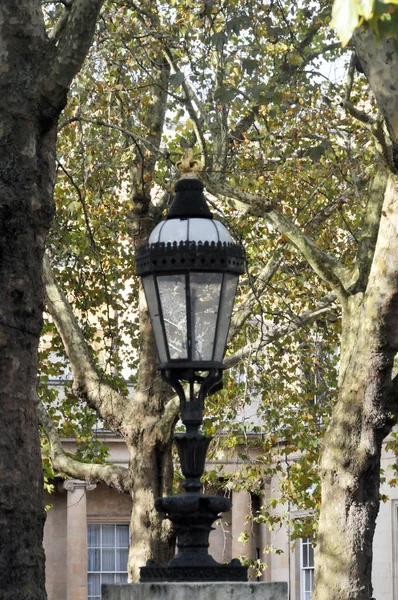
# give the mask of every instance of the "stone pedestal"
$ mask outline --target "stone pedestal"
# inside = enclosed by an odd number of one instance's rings
[[[222,583],[148,583],[109,585],[102,585],[102,600],[226,600],[270,600],[288,600],[288,587],[286,582],[236,583],[224,582]]]

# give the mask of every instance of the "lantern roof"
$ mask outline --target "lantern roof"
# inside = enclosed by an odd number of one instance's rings
[[[201,180],[188,176],[177,182],[175,187],[176,195],[166,219],[160,222],[154,229],[150,235],[147,243],[137,249],[136,258],[137,274],[143,276],[150,273],[170,273],[183,270],[192,270],[235,273],[240,274],[244,273],[245,257],[243,249],[239,244],[235,243],[228,230],[223,224],[212,216],[203,193],[204,186]]]
[[[213,216],[208,206],[203,192],[204,186],[202,182],[196,178],[185,177],[177,182],[175,186],[176,195],[165,219],[186,218],[200,218],[213,219]]]

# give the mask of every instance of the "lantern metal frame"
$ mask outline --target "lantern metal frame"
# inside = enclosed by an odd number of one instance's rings
[[[222,360],[215,360],[215,353],[223,348],[222,357],[225,351],[230,315],[228,317],[228,328],[223,323],[222,336],[218,338],[222,308],[223,292],[227,293],[225,276],[229,274],[237,277],[244,272],[245,256],[241,246],[232,242],[186,241],[178,242],[159,242],[149,243],[137,249],[136,258],[137,274],[144,278],[151,277],[157,303],[152,305],[158,312],[156,316],[161,327],[163,355],[167,360],[160,360],[158,367],[162,377],[177,393],[180,401],[181,419],[187,431],[174,437],[185,479],[182,485],[184,493],[155,500],[155,508],[172,521],[177,538],[178,554],[165,566],[158,566],[151,560],[141,570],[141,581],[247,581],[247,567],[243,567],[237,559],[226,565],[217,563],[208,553],[208,539],[213,525],[221,513],[231,509],[231,501],[227,498],[202,494],[201,480],[204,470],[206,454],[211,438],[200,433],[199,429],[202,423],[205,398],[222,388],[222,376],[225,366]],[[222,273],[220,287],[211,360],[196,360],[193,355],[195,343],[191,318],[190,278],[193,273]],[[185,276],[185,297],[187,358],[171,358],[157,277],[164,274]],[[203,195],[203,185],[199,180],[183,179],[176,184],[177,194],[168,214],[167,218],[183,220],[193,218],[213,219]],[[216,345],[225,333],[224,347]],[[150,310],[151,322],[154,317]],[[155,334],[155,342],[159,341]],[[232,312],[233,300],[230,306]]]
[[[186,305],[189,308],[190,300],[190,294],[189,277],[191,273],[207,272],[239,275],[244,272],[245,258],[243,250],[240,245],[218,242],[198,242],[187,241],[178,243],[167,243],[159,242],[137,248],[136,261],[137,274],[144,278],[146,275],[175,274],[185,275]],[[159,367],[161,371],[169,369],[184,371],[188,369],[202,370],[213,369],[221,369],[226,368],[221,361],[210,360],[206,361],[193,360],[192,353],[194,345],[192,341],[192,330],[190,320],[190,311],[187,307],[187,359],[170,359],[170,352],[167,344],[164,345],[169,359],[165,362],[160,362]],[[162,329],[164,339],[167,340],[167,336],[161,306],[161,302],[157,285],[155,285]],[[219,304],[216,326],[215,339],[217,338],[217,331],[219,324],[220,308]],[[212,351],[214,358],[215,346]],[[222,297],[220,292],[220,304]]]

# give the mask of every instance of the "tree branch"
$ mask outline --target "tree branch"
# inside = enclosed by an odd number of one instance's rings
[[[394,157],[393,151],[394,153],[393,145],[389,136],[386,123],[383,118],[376,119],[358,109],[350,102],[344,100],[339,104],[353,117],[362,123],[371,134],[373,136],[377,150],[383,159],[387,168],[389,168],[395,172]]]
[[[340,105],[347,110],[352,117],[366,125],[371,130],[376,123],[376,119],[367,113],[360,110],[353,104],[347,100],[342,100]]]
[[[294,318],[286,324],[278,326],[272,323],[266,326],[265,332],[263,325],[263,330],[256,341],[247,345],[234,354],[225,358],[223,362],[229,368],[237,365],[254,352],[258,353],[267,345],[291,333],[315,320],[317,317],[333,310],[333,304],[336,299],[336,294],[332,292],[320,300],[315,310],[305,312]]]
[[[375,249],[379,229],[381,214],[388,177],[388,175],[384,168],[380,166],[377,171],[370,188],[368,203],[363,223],[361,229],[361,235],[358,250],[358,264],[359,272],[358,279],[356,286],[363,290],[366,288]]]
[[[159,439],[165,443],[169,440],[172,434],[177,421],[179,417],[180,408],[180,404],[178,396],[173,396],[167,403],[164,408],[164,411],[158,422],[157,427]]]
[[[243,324],[253,313],[253,302],[259,301],[259,298],[267,287],[271,279],[279,266],[284,245],[278,247],[273,255],[262,270],[261,270],[256,279],[256,283],[255,287],[253,286],[249,293],[245,298],[245,301],[240,305],[238,307],[232,318],[229,334],[229,341],[240,331]]]
[[[258,196],[232,188],[226,185],[216,182],[204,173],[203,179],[209,192],[217,196],[223,196],[237,200],[247,206],[247,213],[254,216],[263,217],[288,239],[304,257],[318,276],[331,286],[342,298],[346,297],[346,292],[352,284],[353,274],[335,259],[319,248],[314,241],[304,234],[297,225],[276,208],[274,204],[260,199]]]
[[[189,115],[193,122],[196,136],[201,152],[202,158],[201,162],[202,169],[206,168],[208,161],[208,157],[207,146],[203,130],[203,124],[205,121],[209,125],[206,111],[197,97],[182,71],[176,66],[175,61],[170,50],[168,48],[164,48],[164,55],[170,67],[172,74],[178,74],[182,77],[182,81],[181,85],[185,96],[185,105]],[[201,116],[198,116],[196,107],[197,107]]]
[[[309,54],[305,57],[305,61],[304,64],[307,64],[312,61],[316,58],[334,50],[341,49],[341,42],[336,42],[324,46],[318,50]]]
[[[62,33],[66,26],[71,10],[72,2],[69,2],[64,4],[65,7],[56,23],[53,28],[49,31],[48,36],[49,40],[55,43],[58,41]]]
[[[165,156],[163,152],[158,147],[151,143],[148,139],[133,132],[123,127],[98,119],[91,119],[80,115],[76,115],[70,118],[69,118],[64,121],[59,125],[58,130],[59,131],[70,124],[74,122],[80,122],[87,123],[114,130],[119,132],[126,136],[131,138],[136,141],[140,142],[149,150],[154,153],[158,156]]]
[[[42,402],[38,401],[37,409],[40,423],[44,429],[50,445],[50,454],[53,467],[57,472],[64,473],[72,477],[85,480],[88,482],[102,482],[115,489],[120,492],[129,493],[130,486],[129,471],[126,467],[103,464],[85,463],[76,460],[65,453],[57,430],[50,418]]]
[[[229,132],[229,140],[243,142],[244,140],[244,135],[251,127],[254,124],[259,113],[259,106],[256,105],[252,107],[251,106],[249,114],[244,116],[236,125],[235,129]]]
[[[52,62],[44,88],[43,96],[47,98],[48,102],[59,110],[66,103],[66,95],[75,76],[79,71],[91,45],[94,34],[97,19],[104,0],[74,0],[69,14],[58,41],[54,58]]]
[[[73,387],[76,394],[87,402],[89,406],[95,409],[99,414],[114,430],[118,430],[122,424],[124,412],[128,401],[108,385],[102,381],[95,368],[89,349],[70,306],[64,294],[55,279],[48,258],[44,259],[44,275],[47,297],[47,308],[53,319],[63,342],[64,347],[70,362],[74,378]]]
[[[267,220],[279,231],[288,238],[288,239],[304,257],[318,276],[333,288],[341,296],[345,296],[348,288],[352,280],[352,276],[350,272],[334,258],[329,255],[318,247],[313,240],[306,236],[291,220],[278,210],[274,210],[266,214]]]

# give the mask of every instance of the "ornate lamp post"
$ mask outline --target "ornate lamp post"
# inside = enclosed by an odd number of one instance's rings
[[[203,474],[206,454],[211,438],[200,433],[199,428],[203,420],[204,398],[222,387],[223,360],[238,278],[244,271],[244,253],[240,246],[235,243],[225,226],[212,217],[203,193],[203,185],[198,179],[184,178],[175,185],[176,196],[166,218],[153,230],[146,245],[138,249],[136,258],[137,272],[142,278],[159,359],[159,368],[163,379],[170,384],[179,396],[181,417],[186,429],[185,433],[174,437],[185,479],[183,483],[184,493],[157,499],[155,505],[157,510],[166,514],[174,526],[177,538],[178,554],[165,566],[158,566],[150,560],[141,570],[141,581],[247,581],[247,570],[236,558],[228,565],[219,564],[208,553],[208,538],[214,522],[221,513],[230,509],[231,501],[226,498],[201,494],[202,485],[200,479]]]

